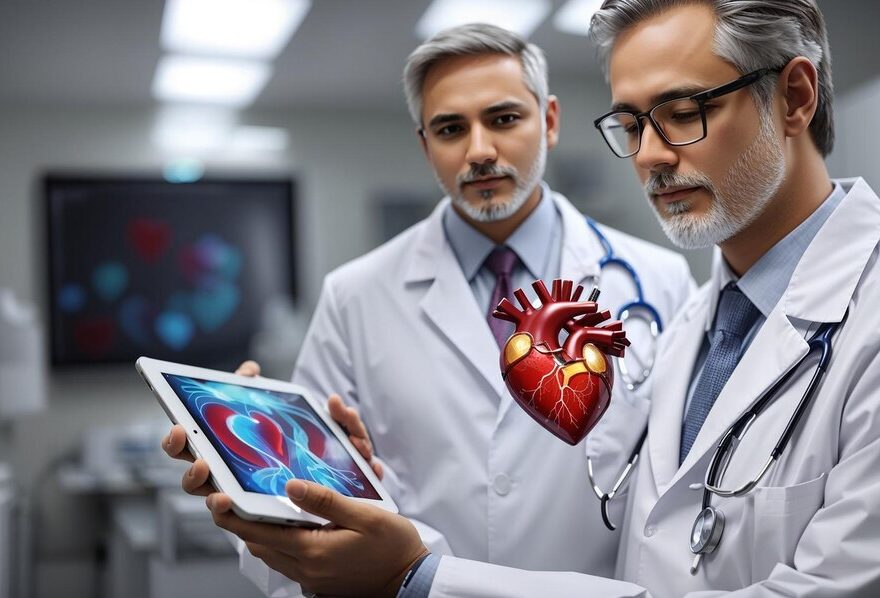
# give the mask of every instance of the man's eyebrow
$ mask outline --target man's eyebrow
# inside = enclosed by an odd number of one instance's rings
[[[482,110],[481,113],[484,116],[488,116],[509,110],[523,109],[527,104],[516,100],[507,100],[492,105]],[[428,123],[428,127],[431,128],[444,124],[465,120],[465,115],[454,113],[444,113],[433,116]]]
[[[429,129],[442,124],[447,124],[452,122],[456,122],[464,120],[464,116],[460,114],[452,113],[448,113],[444,114],[439,114],[435,116],[429,121],[428,125]]]
[[[650,97],[651,107],[655,106],[660,103],[670,100],[689,97],[701,93],[710,88],[695,86],[684,86],[668,90]],[[611,109],[615,111],[619,111],[640,112],[638,108],[631,104],[623,102],[617,102],[612,105]]]
[[[490,115],[509,110],[516,109],[521,109],[526,105],[522,102],[513,100],[508,100],[490,106],[481,112],[485,115]]]

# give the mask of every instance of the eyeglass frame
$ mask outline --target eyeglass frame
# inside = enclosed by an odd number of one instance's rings
[[[647,118],[655,130],[668,145],[678,147],[690,145],[703,140],[708,136],[708,129],[705,102],[726,95],[752,85],[770,73],[782,71],[780,67],[758,69],[727,83],[689,96],[667,99],[660,102],[644,112],[639,112],[627,110],[612,110],[594,120],[594,125],[614,155],[623,159],[632,157],[640,151],[644,128],[643,119]],[[662,128],[654,119],[652,113],[658,108],[669,103],[683,100],[691,100],[697,103],[700,113],[703,130],[702,136],[697,139],[685,142],[673,142],[669,140]],[[639,143],[635,151],[623,156],[619,155],[612,146],[601,127],[601,122],[614,114],[627,114],[633,116],[638,126]]]

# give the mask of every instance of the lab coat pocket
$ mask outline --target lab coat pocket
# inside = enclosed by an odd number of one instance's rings
[[[769,487],[757,487],[754,491],[754,539],[752,555],[752,574],[753,582],[766,578],[778,562],[792,565],[796,547],[806,527],[824,501],[826,474],[824,473],[816,478],[791,486]]]

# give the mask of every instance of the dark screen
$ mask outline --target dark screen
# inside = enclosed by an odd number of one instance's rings
[[[129,362],[142,355],[211,367],[231,367],[247,356],[252,335],[259,329],[263,308],[270,299],[293,295],[294,279],[292,247],[293,187],[290,181],[224,181],[177,184],[162,181],[107,179],[75,179],[49,176],[46,182],[49,230],[51,343],[53,364]]]

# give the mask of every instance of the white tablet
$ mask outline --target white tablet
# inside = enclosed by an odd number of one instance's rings
[[[397,507],[370,467],[350,442],[340,426],[333,421],[323,404],[318,402],[302,387],[286,382],[259,377],[255,378],[141,357],[136,362],[137,369],[151,388],[171,420],[185,427],[190,450],[209,464],[214,487],[232,497],[235,512],[244,519],[295,525],[324,525],[326,520],[302,511],[287,498],[284,488],[287,481],[296,478],[318,483],[349,497],[397,513]]]

